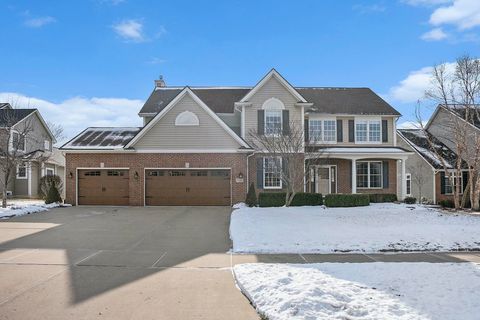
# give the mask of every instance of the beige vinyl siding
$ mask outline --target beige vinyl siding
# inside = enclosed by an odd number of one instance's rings
[[[286,110],[289,110],[289,119],[291,123],[299,124],[301,126],[303,125],[302,112],[302,108],[294,105],[299,101],[274,77],[272,77],[253,95],[249,102],[253,104],[244,108],[245,112],[245,129],[244,134],[247,141],[251,132],[257,132],[257,110],[261,109],[264,102],[272,97],[281,100],[284,105]]]
[[[205,149],[238,149],[241,145],[230,135],[201,107],[194,101],[192,97],[187,94],[156,123],[133,147],[138,150],[166,149],[169,150],[196,149],[200,150]],[[199,126],[175,126],[175,119],[182,111],[190,111],[196,114],[199,119]]]
[[[52,149],[52,140],[48,133],[48,132],[36,114],[34,114],[27,117],[17,124],[14,129],[20,132],[27,130],[26,145],[26,153],[31,152],[37,150],[44,150],[44,141],[47,140],[50,142],[50,152]]]
[[[433,202],[434,194],[434,169],[408,144],[399,136],[397,136],[397,146],[405,149],[414,153],[408,156],[406,163],[406,174],[410,173],[412,178],[411,183],[411,195],[419,200],[422,196],[428,200]],[[399,165],[397,169],[397,173],[400,177],[401,173],[401,166]]]

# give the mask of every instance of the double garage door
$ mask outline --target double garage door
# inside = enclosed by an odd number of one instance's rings
[[[207,169],[197,170],[182,170],[150,169],[145,171],[145,205],[153,206],[162,205],[231,205],[230,170]],[[106,169],[78,170],[78,205],[129,205],[129,170]]]

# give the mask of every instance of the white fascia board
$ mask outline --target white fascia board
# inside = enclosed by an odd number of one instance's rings
[[[263,77],[258,84],[243,97],[240,101],[241,103],[249,101],[249,100],[252,96],[258,92],[258,91],[270,78],[275,77],[289,92],[301,102],[307,102],[305,98],[298,93],[299,92],[274,69],[273,69]]]
[[[209,114],[227,133],[243,147],[250,148],[231,128],[227,125],[196,95],[193,92],[189,87],[185,87],[175,98],[144,127],[137,134],[124,148],[128,148],[135,144],[142,137],[161,119],[187,94],[191,96],[195,102]]]

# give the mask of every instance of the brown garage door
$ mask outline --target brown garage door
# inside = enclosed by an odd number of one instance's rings
[[[145,203],[152,206],[159,205],[230,205],[230,170],[166,170],[156,169],[154,170],[146,170],[146,180]]]
[[[94,170],[79,170],[78,175],[78,204],[83,205],[129,205],[129,170],[101,169],[103,170],[92,169]]]

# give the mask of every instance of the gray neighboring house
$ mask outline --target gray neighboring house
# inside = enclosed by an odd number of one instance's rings
[[[458,159],[457,154],[450,148],[435,136],[428,132],[426,133],[420,129],[398,129],[397,132],[398,139],[397,140],[398,146],[415,153],[409,155],[406,165],[406,189],[407,196],[412,196],[419,200],[423,199],[429,203],[437,203],[443,200],[453,200],[453,195],[452,188],[449,178],[445,174],[445,169],[442,163],[447,164],[448,170],[454,170]],[[462,178],[460,176],[462,193],[468,180],[468,168],[465,162],[462,162]],[[432,140],[437,152],[432,151],[431,146],[427,139]],[[443,162],[439,157],[443,158]]]
[[[17,166],[15,177],[10,181],[7,191],[10,196],[19,197],[37,198],[39,195],[39,184],[40,178],[46,175],[59,175],[64,182],[65,168],[65,159],[62,153],[52,145],[56,142],[54,137],[40,113],[37,109],[14,109],[7,103],[0,103],[0,129],[5,127],[14,123],[12,133],[15,134],[15,127],[20,128],[28,124],[31,128],[31,132],[24,138],[24,165]],[[6,136],[0,136],[0,143],[4,149],[8,140]],[[3,186],[0,185],[0,192],[3,192]],[[63,198],[65,192],[61,189]]]

